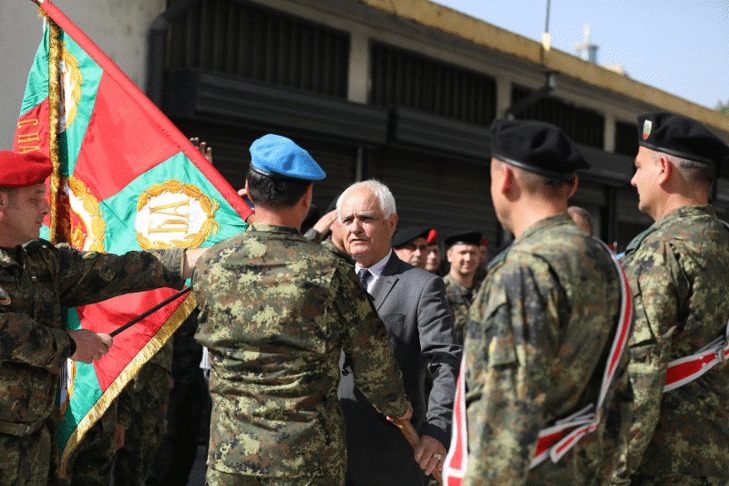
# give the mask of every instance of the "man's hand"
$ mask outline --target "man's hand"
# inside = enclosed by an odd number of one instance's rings
[[[212,153],[212,148],[204,141],[200,141],[198,137],[193,137],[189,139],[198,149],[205,157],[211,164],[213,162]]]
[[[73,360],[88,363],[99,359],[108,352],[113,344],[113,338],[107,334],[96,332],[84,329],[68,330],[67,332],[76,345],[76,349],[74,353],[70,358]]]
[[[423,435],[418,446],[415,450],[415,459],[424,471],[426,475],[432,474],[434,470],[442,473],[442,470],[447,450],[439,441],[429,436]]]
[[[322,235],[325,235],[329,231],[332,224],[337,217],[337,213],[336,209],[327,213],[323,216],[314,224],[313,229]]]

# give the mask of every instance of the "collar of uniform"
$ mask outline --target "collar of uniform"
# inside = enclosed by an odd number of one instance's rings
[[[272,225],[259,223],[253,223],[248,226],[247,232],[266,232],[273,233],[292,234],[301,235],[300,231],[293,227]]]
[[[17,246],[15,249],[9,248],[0,247],[0,266],[6,268],[14,266],[19,266],[19,263],[15,260],[14,255],[15,251],[17,251]]]
[[[626,253],[635,249],[640,246],[641,242],[650,234],[666,225],[670,224],[676,219],[690,218],[707,215],[716,217],[716,213],[711,205],[698,205],[694,206],[683,206],[675,209],[654,222],[649,228],[633,238],[626,248]]]
[[[570,216],[566,213],[559,213],[559,214],[542,219],[528,228],[512,243],[512,247],[521,241],[532,237],[536,233],[540,232],[544,229],[564,224],[573,224]]]
[[[474,287],[468,288],[462,285],[449,273],[449,274],[442,278],[447,285],[451,285],[462,295],[466,294]]]

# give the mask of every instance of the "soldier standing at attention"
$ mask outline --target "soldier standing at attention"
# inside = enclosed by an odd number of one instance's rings
[[[46,190],[45,179],[52,173],[52,163],[38,151],[21,154],[0,150],[0,483],[4,486],[38,486],[47,484],[50,476],[51,441],[55,432],[49,419],[56,408],[60,367],[69,359],[90,363],[108,352],[113,343],[110,335],[82,329],[64,330],[61,323],[61,309],[90,304],[122,294],[167,286],[181,288],[202,250],[177,249],[164,251],[132,252],[120,256],[93,252],[81,252],[63,244],[56,246],[38,238],[43,220],[50,210],[45,198]]]
[[[463,345],[464,330],[468,321],[469,309],[475,295],[478,290],[475,286],[474,277],[480,261],[480,251],[481,233],[471,231],[454,234],[445,239],[446,256],[450,266],[449,274],[444,279],[446,290],[446,296],[453,315],[456,343]]]
[[[385,329],[350,265],[322,246],[304,239],[299,230],[312,198],[312,181],[325,178],[325,173],[307,152],[287,138],[268,134],[251,144],[251,162],[244,190],[256,207],[255,219],[246,232],[218,244],[197,264],[193,285],[200,312],[196,339],[209,349],[211,364],[210,386],[213,399],[207,481],[216,485],[343,485],[346,460],[344,421],[337,399],[340,351],[351,353],[357,370],[357,385],[384,415],[406,419],[412,414]]]
[[[626,344],[631,314],[621,312],[621,300],[630,303],[618,265],[604,245],[575,226],[567,213],[567,201],[578,185],[576,170],[589,167],[570,139],[557,127],[541,122],[496,120],[492,125],[491,195],[498,221],[516,237],[510,247],[493,262],[471,308],[464,349],[465,401],[461,375],[454,408],[456,419],[461,412],[467,420],[468,438],[456,435],[467,448],[467,465],[455,463],[458,440],[452,441],[444,470],[444,479],[462,477],[464,485],[597,485],[610,471],[599,470],[611,461],[617,434],[607,435],[605,416],[615,388],[613,377],[627,366]],[[572,433],[588,432],[572,449],[563,450],[557,441]],[[566,417],[568,426],[549,441],[550,428]],[[464,426],[454,419],[454,431]]]
[[[638,190],[639,209],[654,219],[654,224],[629,244],[622,260],[630,279],[635,307],[635,326],[629,345],[630,363],[628,371],[635,398],[629,443],[621,449],[620,465],[612,479],[614,485],[668,485],[673,486],[729,484],[729,373],[725,349],[729,315],[729,233],[708,203],[708,195],[720,164],[729,154],[729,146],[701,124],[682,115],[660,112],[638,116],[639,147],[635,162],[636,172],[631,182]]]

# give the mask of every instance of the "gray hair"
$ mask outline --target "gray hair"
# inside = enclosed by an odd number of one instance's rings
[[[716,177],[716,169],[713,165],[707,164],[661,152],[654,150],[652,154],[654,160],[658,160],[661,155],[665,156],[683,175],[687,179],[694,183],[701,183],[711,185]]]
[[[337,213],[341,222],[340,207],[346,195],[355,189],[366,188],[377,198],[384,217],[388,218],[394,214],[396,214],[396,208],[394,196],[386,185],[374,179],[369,179],[369,180],[358,182],[352,184],[344,190],[337,200],[336,205]]]

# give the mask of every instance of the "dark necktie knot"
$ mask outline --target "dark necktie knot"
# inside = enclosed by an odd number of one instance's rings
[[[364,289],[367,291],[367,285],[371,276],[371,272],[366,268],[361,268],[358,272],[358,276]]]

